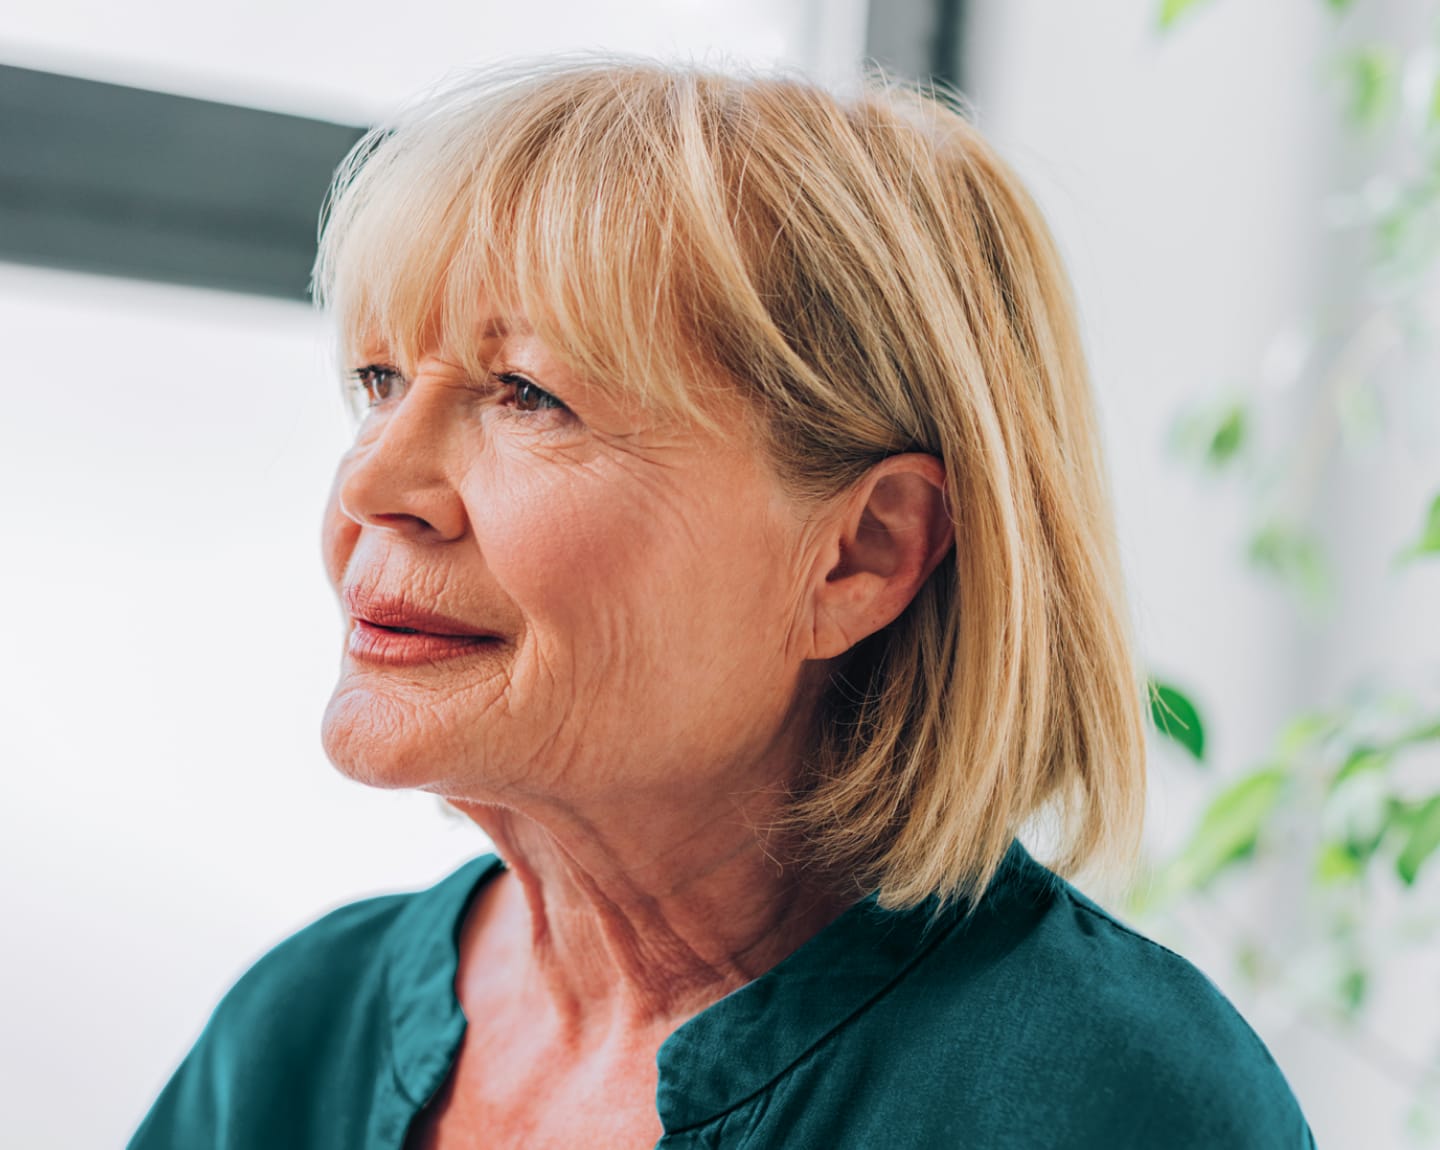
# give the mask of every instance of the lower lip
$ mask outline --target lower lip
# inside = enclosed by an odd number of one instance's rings
[[[356,619],[348,637],[348,654],[357,660],[378,665],[397,667],[426,665],[487,651],[498,645],[499,639],[493,636],[454,636],[423,632],[407,633],[390,630]]]

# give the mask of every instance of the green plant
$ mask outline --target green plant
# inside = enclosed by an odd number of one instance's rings
[[[1244,886],[1293,886],[1297,868],[1304,873],[1306,924],[1301,936],[1275,940],[1250,923],[1230,921],[1226,939],[1238,972],[1260,993],[1280,994],[1310,1022],[1343,1033],[1353,1048],[1413,1092],[1410,1131],[1423,1142],[1440,1136],[1440,1032],[1425,1058],[1402,1052],[1372,1027],[1368,1010],[1388,969],[1405,952],[1440,943],[1440,901],[1424,895],[1440,888],[1440,639],[1430,679],[1396,674],[1384,685],[1364,684],[1279,723],[1272,751],[1242,771],[1215,770],[1210,797],[1180,850],[1154,863],[1130,910],[1162,933],[1167,916],[1191,906],[1224,918],[1223,894]],[[1309,404],[1280,426],[1246,394],[1225,393],[1176,420],[1171,451],[1204,473],[1242,486],[1253,515],[1243,561],[1288,588],[1309,619],[1322,621],[1333,600],[1335,576],[1320,527],[1317,476],[1347,444],[1384,444],[1403,420],[1406,386],[1429,386],[1419,365],[1436,333],[1435,297],[1440,275],[1440,2],[1426,0],[1430,37],[1356,40],[1351,0],[1324,0],[1336,17],[1334,55],[1322,74],[1344,121],[1361,182],[1332,199],[1338,226],[1364,234],[1366,250],[1353,288],[1354,313],[1335,320],[1311,349]],[[1180,685],[1153,682],[1152,715],[1157,736],[1184,749],[1185,760],[1207,768],[1204,715]],[[1415,532],[1390,561],[1393,574],[1432,579],[1440,596],[1440,493],[1417,511]],[[1163,0],[1156,9],[1159,26],[1166,31],[1215,0]]]

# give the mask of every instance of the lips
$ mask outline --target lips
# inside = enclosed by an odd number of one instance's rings
[[[368,592],[357,586],[348,586],[342,592],[342,600],[353,621],[348,640],[348,653],[358,660],[390,666],[416,666],[470,654],[499,645],[501,636],[456,618],[421,607],[401,597]]]
[[[453,617],[422,608],[401,597],[366,592],[357,586],[347,586],[342,593],[342,599],[350,615],[356,619],[387,630],[421,632],[445,636],[499,638],[494,632],[473,626]]]

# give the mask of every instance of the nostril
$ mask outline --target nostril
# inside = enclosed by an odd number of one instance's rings
[[[343,514],[362,527],[382,529],[417,540],[450,541],[465,535],[468,521],[464,506],[446,465],[453,460],[447,448],[445,412],[439,404],[445,396],[414,386],[403,402],[383,416],[383,425],[377,427],[373,436],[342,460],[337,481],[337,492]]]
[[[370,509],[361,504],[360,506],[348,506],[344,508],[346,515],[361,527],[377,528],[409,536],[419,537],[439,534],[440,530],[434,522],[419,509],[415,511],[385,511]]]

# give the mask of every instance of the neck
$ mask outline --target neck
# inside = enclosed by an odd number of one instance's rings
[[[496,881],[495,904],[483,928],[505,937],[521,952],[530,985],[541,992],[565,1029],[576,1035],[586,1032],[669,1030],[715,1001],[769,969],[839,914],[850,900],[776,862],[755,828],[774,805],[756,797],[747,811],[727,804],[724,817],[686,818],[683,812],[657,810],[645,803],[629,803],[629,811],[644,810],[643,818],[590,820],[569,811],[526,812],[460,801],[453,802],[488,833],[510,872]]]

